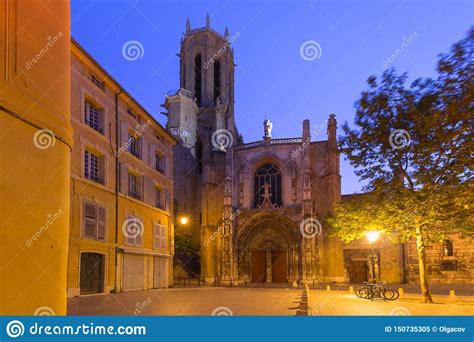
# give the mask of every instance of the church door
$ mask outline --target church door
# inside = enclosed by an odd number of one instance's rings
[[[285,283],[287,280],[287,252],[285,251],[274,251],[276,252],[272,252],[272,282],[275,283]]]
[[[252,282],[264,282],[265,280],[266,262],[266,253],[264,252],[252,252],[251,254],[252,258],[251,263],[252,261]]]
[[[367,261],[356,261],[352,260],[348,269],[349,273],[350,283],[359,284],[368,281],[368,270]]]

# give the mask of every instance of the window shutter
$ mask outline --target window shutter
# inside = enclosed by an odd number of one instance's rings
[[[128,168],[126,164],[124,163],[120,163],[120,191],[124,194],[128,194]]]
[[[121,147],[124,149],[126,149],[126,144],[128,141],[128,125],[127,123],[122,121],[121,124],[121,140],[120,138],[121,143]]]
[[[96,236],[96,222],[97,214],[96,207],[95,203],[85,202],[84,203],[84,236],[89,237],[91,237],[95,238]]]
[[[159,225],[155,223],[154,225],[153,234],[153,247],[156,248],[154,249],[159,248]]]
[[[163,154],[161,157],[161,165],[163,172],[164,176],[165,175],[167,174],[166,165],[166,156]]]
[[[161,225],[161,248],[166,248],[165,241],[165,226],[163,225]]]
[[[156,160],[156,146],[154,144],[150,144],[150,163],[151,168],[155,170]]]
[[[105,240],[106,222],[106,210],[103,206],[98,206],[97,211],[98,216],[97,217],[97,239],[100,240]]]

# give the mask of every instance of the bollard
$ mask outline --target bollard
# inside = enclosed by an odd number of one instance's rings
[[[404,295],[404,289],[402,288],[398,288],[399,295],[400,297]]]
[[[455,290],[450,290],[450,295],[449,293],[448,300],[451,301],[456,301],[456,297]]]
[[[331,291],[331,286],[329,285],[326,286],[326,291]]]
[[[293,288],[297,288],[297,284],[296,280],[293,280],[292,285]]]
[[[354,291],[353,286],[349,286],[349,290],[347,290],[351,293],[355,292]]]

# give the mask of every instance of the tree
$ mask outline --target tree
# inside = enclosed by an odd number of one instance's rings
[[[410,87],[406,87],[407,74],[398,76],[393,69],[385,71],[379,81],[374,75],[368,79],[368,90],[364,91],[356,105],[355,129],[351,129],[347,123],[343,126],[344,136],[340,138],[340,149],[356,169],[356,175],[369,183],[364,190],[369,191],[340,204],[334,209],[334,214],[328,221],[337,235],[347,242],[359,237],[374,226],[379,227],[402,241],[415,238],[418,251],[420,282],[424,302],[432,302],[426,270],[426,246],[453,233],[473,233],[472,218],[468,209],[472,207],[472,172],[469,166],[469,155],[473,149],[473,81],[471,76],[474,69],[473,59],[474,31],[471,27],[466,38],[453,45],[450,54],[441,56],[437,68],[439,75],[437,79],[415,80]]]

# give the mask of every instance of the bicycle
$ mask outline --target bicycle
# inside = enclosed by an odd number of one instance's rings
[[[398,290],[389,288],[386,287],[385,282],[374,283],[364,282],[365,286],[354,291],[357,296],[364,299],[368,299],[373,300],[374,298],[378,298],[391,301],[395,300],[399,298],[399,294]]]

